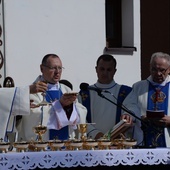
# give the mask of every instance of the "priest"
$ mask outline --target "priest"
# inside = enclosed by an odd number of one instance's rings
[[[9,132],[13,132],[15,128],[15,116],[18,115],[26,115],[30,114],[30,107],[34,107],[34,106],[31,102],[31,106],[30,103],[30,97],[29,95],[34,93],[46,91],[46,86],[43,86],[40,90],[37,86],[37,83],[36,83],[29,86],[21,87],[2,88],[0,88],[0,118],[0,136],[1,140],[6,141],[7,141],[7,138],[6,133]]]

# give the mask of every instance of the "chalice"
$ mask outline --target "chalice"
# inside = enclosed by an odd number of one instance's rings
[[[85,123],[83,124],[78,124],[78,130],[80,134],[81,132],[81,140],[84,141],[86,140],[86,134],[85,134],[87,131],[87,125],[89,125]]]
[[[47,93],[42,93],[43,99],[38,105],[41,106],[45,106],[49,104],[46,100],[45,98],[46,94]]]
[[[37,138],[39,139],[36,139],[40,142],[44,141],[43,140],[42,137],[46,132],[47,131],[47,127],[40,124],[37,126],[33,127],[34,133],[37,134]]]

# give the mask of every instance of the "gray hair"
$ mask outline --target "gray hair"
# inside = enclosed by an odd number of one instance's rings
[[[152,64],[154,60],[154,59],[159,58],[163,58],[167,60],[168,65],[170,65],[170,55],[166,53],[160,52],[155,52],[157,53],[153,53],[151,57],[150,64]]]

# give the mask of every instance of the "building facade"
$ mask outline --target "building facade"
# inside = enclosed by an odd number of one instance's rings
[[[48,53],[57,53],[61,58],[65,68],[62,75],[62,79],[68,79],[73,85],[73,90],[78,91],[80,82],[86,82],[90,84],[95,83],[97,78],[95,70],[96,61],[99,56],[104,53],[108,53],[114,56],[118,63],[115,79],[118,83],[123,84],[131,85],[135,82],[145,78],[149,75],[149,60],[152,53],[157,51],[170,52],[169,31],[169,10],[170,6],[168,0],[161,1],[157,0],[128,0],[35,0],[2,0],[0,3],[1,16],[0,43],[0,61],[3,61],[3,66],[0,65],[0,83],[2,83],[5,77],[9,76],[13,78],[16,86],[26,85],[32,83],[37,76],[41,73],[39,66],[44,55]]]

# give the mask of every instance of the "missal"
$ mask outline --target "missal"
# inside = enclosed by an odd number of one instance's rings
[[[157,119],[161,118],[165,116],[165,111],[163,110],[147,110],[146,113],[147,118],[152,119]]]
[[[121,134],[122,134],[127,131],[131,126],[132,128],[132,126],[129,122],[128,124],[126,119],[123,119],[118,123],[109,131],[105,134],[105,136],[110,137],[111,140],[115,139],[117,137]]]

